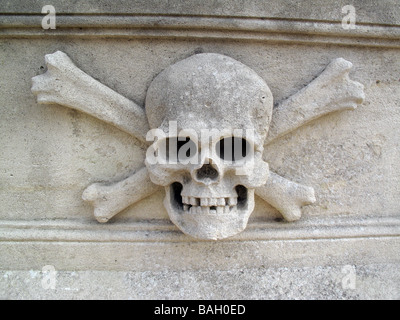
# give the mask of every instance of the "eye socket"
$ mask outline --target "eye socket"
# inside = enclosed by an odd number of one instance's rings
[[[197,155],[197,146],[195,142],[188,137],[183,138],[181,137],[168,137],[160,142],[158,149],[159,155],[161,155],[165,160],[169,161],[180,162],[184,162],[188,161],[192,158]]]
[[[216,147],[216,152],[218,156],[222,159],[226,161],[239,161],[245,159],[250,153],[251,148],[251,144],[247,140],[243,138],[233,137],[228,137],[222,139],[217,142]]]

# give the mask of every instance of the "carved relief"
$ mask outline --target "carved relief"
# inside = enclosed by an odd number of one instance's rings
[[[210,53],[194,55],[167,68],[154,79],[147,92],[145,109],[100,83],[76,67],[66,54],[59,51],[45,57],[48,69],[46,73],[33,78],[32,90],[37,96],[38,103],[49,104],[57,103],[89,114],[123,130],[148,144],[146,137],[150,129],[165,133],[165,137],[157,140],[149,146],[148,155],[155,154],[168,144],[179,143],[178,135],[196,157],[197,161],[177,162],[155,162],[146,157],[146,166],[125,179],[114,184],[92,184],[83,192],[83,199],[94,205],[94,215],[99,222],[106,222],[115,215],[132,204],[152,194],[162,185],[166,193],[164,205],[172,222],[188,235],[203,239],[222,239],[238,233],[245,229],[248,219],[254,208],[254,195],[256,194],[277,209],[288,222],[301,218],[301,207],[313,203],[315,199],[313,188],[290,181],[272,172],[262,157],[264,148],[267,144],[313,120],[334,111],[356,108],[364,99],[363,85],[349,79],[348,74],[353,64],[341,58],[333,60],[320,75],[306,87],[282,102],[272,112],[273,100],[272,93],[263,79],[247,66],[227,56]],[[226,157],[228,145],[240,144],[247,152],[237,158]],[[201,137],[204,130],[212,133],[208,139],[193,139]],[[171,132],[171,122],[175,123],[177,132]],[[165,158],[169,154],[156,154]]]

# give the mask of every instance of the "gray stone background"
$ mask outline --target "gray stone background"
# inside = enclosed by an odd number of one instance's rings
[[[397,1],[239,1],[55,1],[0,1],[0,271],[0,298],[19,299],[145,298],[312,299],[400,299],[399,251],[400,147],[400,7]],[[357,110],[331,114],[302,128],[272,144],[264,155],[275,172],[292,180],[315,187],[317,202],[303,209],[303,218],[294,224],[284,223],[275,209],[258,199],[248,227],[241,235],[217,243],[197,241],[185,236],[170,223],[162,203],[164,192],[159,192],[128,208],[104,226],[94,221],[92,207],[81,200],[82,191],[90,184],[99,181],[116,181],[127,176],[142,166],[146,147],[130,136],[87,115],[58,105],[38,105],[30,89],[32,77],[45,72],[44,55],[58,50],[66,52],[80,69],[121,94],[143,106],[147,87],[156,75],[171,64],[199,52],[213,52],[225,54],[249,66],[267,81],[276,102],[280,101],[302,88],[318,75],[333,58],[342,57],[354,64],[350,77],[365,86],[366,100]],[[55,6],[57,26],[56,30],[43,30],[41,8],[48,4]],[[353,4],[356,10],[356,29],[344,30],[341,26],[342,6]],[[44,265],[53,265],[58,275],[55,289],[43,289]],[[343,266],[353,266],[356,278],[355,288],[343,287]]]

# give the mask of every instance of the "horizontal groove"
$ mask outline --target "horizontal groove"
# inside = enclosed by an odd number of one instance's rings
[[[361,23],[356,24],[356,28],[347,30],[343,29],[340,21],[303,20],[299,19],[261,18],[192,16],[160,15],[127,15],[115,16],[93,15],[56,15],[56,24],[57,28],[139,28],[145,27],[157,29],[164,28],[200,29],[215,30],[250,31],[260,31],[296,33],[302,33],[311,31],[315,34],[332,34],[346,36],[353,36],[353,35],[370,37],[384,35],[392,36],[389,30],[394,33],[393,37],[400,37],[400,25],[363,24]],[[25,28],[27,27],[41,29],[41,21],[44,15],[34,16],[29,15],[25,16],[1,15],[0,29],[7,28]]]
[[[392,49],[396,49],[400,48],[400,42],[389,39],[375,39],[353,38],[349,39],[337,37],[298,36],[292,35],[269,34],[258,36],[254,34],[231,34],[211,32],[196,33],[190,32],[176,32],[172,31],[168,32],[163,31],[157,32],[146,32],[142,30],[135,32],[124,31],[124,32],[108,30],[107,32],[83,32],[77,29],[75,33],[67,32],[55,32],[46,34],[43,32],[10,32],[12,33],[2,32],[0,28],[0,39],[40,39],[44,40],[57,39],[82,39],[86,40],[97,39],[128,39],[132,40],[137,39],[175,40],[233,41],[293,44],[316,45],[329,45],[359,47],[372,47]]]
[[[186,242],[201,241],[190,238],[182,233],[168,220],[147,221],[100,224],[95,221],[68,221],[62,220],[18,221],[8,221],[2,220],[0,224],[0,241],[37,241],[80,242]],[[338,217],[340,218],[323,219],[313,218],[293,223],[279,222],[261,222],[254,221],[248,224],[246,230],[238,235],[222,241],[244,241],[265,240],[269,241],[280,240],[306,240],[381,237],[400,237],[400,219],[396,217],[370,218]]]
[[[22,16],[2,15],[0,26],[0,38],[61,37],[69,37],[96,38],[101,37],[160,38],[188,38],[266,41],[277,41],[311,43],[328,43],[348,45],[362,45],[400,47],[400,26],[388,26],[364,24],[357,24],[355,29],[347,30],[342,29],[340,22],[333,22],[306,20],[239,18],[188,16],[159,16],[145,15],[119,16],[87,15],[83,16],[77,15],[69,15],[57,16],[56,30],[42,30],[41,25],[41,16],[34,16],[28,15]]]
[[[326,23],[337,23],[340,21],[333,19],[319,18],[308,18],[284,16],[251,15],[231,14],[208,14],[202,13],[198,14],[194,13],[176,12],[56,12],[57,17],[84,17],[91,18],[106,17],[109,19],[123,17],[151,17],[174,18],[178,18],[182,19],[185,18],[194,19],[199,18],[203,19],[208,18],[218,19],[255,20],[272,20],[294,22]],[[24,17],[38,17],[41,19],[46,15],[40,12],[0,12],[0,18],[9,16],[12,17],[17,17],[20,19],[24,19]],[[391,27],[400,27],[400,25],[396,23],[389,23],[370,21],[357,21],[357,25]]]

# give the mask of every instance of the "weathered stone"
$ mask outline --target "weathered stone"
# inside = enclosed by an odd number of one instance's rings
[[[72,6],[64,1],[3,1],[0,6],[0,116],[0,297],[15,299],[77,298],[136,298],[379,299],[398,299],[400,290],[399,274],[400,226],[399,212],[400,182],[399,72],[400,22],[399,7],[396,0],[352,1],[355,12],[354,29],[342,24],[348,3],[343,1],[248,1],[236,0],[174,1],[78,1]],[[145,106],[149,88],[158,75],[173,65],[203,54],[217,54],[234,60],[252,70],[267,84],[273,96],[274,106],[261,158],[270,168],[265,185],[254,189],[254,208],[243,231],[220,241],[197,240],[185,234],[171,222],[163,203],[165,191],[151,180],[148,169],[144,164],[149,145],[145,138],[148,127]],[[42,30],[42,7],[50,4],[56,8],[56,29]],[[199,197],[200,207],[226,204],[235,205],[236,197]],[[36,90],[51,82],[56,92],[48,92],[37,99],[31,91],[33,77]],[[55,289],[49,288],[46,270],[57,271]],[[199,176],[216,175],[212,168],[204,167]],[[197,197],[187,193],[184,200],[197,205]],[[43,57],[57,52],[52,61]],[[164,120],[165,113],[153,114]]]
[[[63,52],[45,56],[49,71],[33,79],[32,92],[37,95],[38,103],[47,104],[56,103],[85,112],[142,139],[148,122],[153,131],[162,133],[162,137],[156,137],[155,133],[149,132],[146,137],[156,141],[147,152],[146,164],[150,175],[143,169],[126,179],[113,185],[93,184],[84,191],[82,198],[95,206],[95,217],[100,222],[105,222],[131,204],[142,199],[157,190],[150,181],[165,187],[166,195],[164,203],[171,220],[185,233],[201,239],[222,239],[243,231],[254,208],[254,191],[281,212],[284,218],[290,222],[301,218],[301,207],[316,201],[313,189],[299,185],[275,175],[268,181],[269,167],[262,159],[263,148],[271,120],[273,100],[271,92],[265,81],[249,68],[229,57],[217,54],[197,54],[171,66],[155,78],[148,89],[146,101],[146,119],[141,108],[98,82],[77,68]],[[277,109],[268,142],[288,133],[315,119],[332,112],[349,108],[353,109],[364,100],[363,85],[348,79],[348,73],[353,64],[343,59],[335,59],[322,74],[305,88],[281,103]],[[167,157],[166,151],[171,152],[171,143],[175,140],[174,153],[178,154],[178,139],[188,139],[181,147],[190,146],[186,152],[194,153],[184,161]],[[152,154],[164,153],[163,165]],[[235,157],[243,157],[243,151],[248,152],[243,159],[236,161]],[[172,132],[171,124],[176,124]]]

